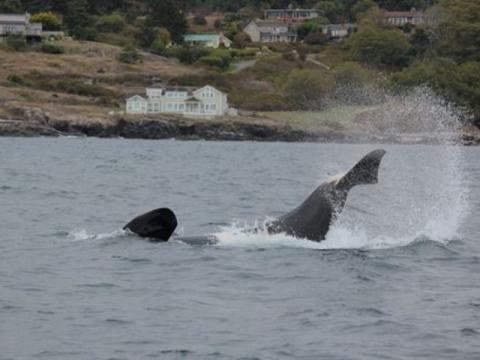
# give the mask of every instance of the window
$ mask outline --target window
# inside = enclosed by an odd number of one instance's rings
[[[212,111],[215,111],[216,109],[216,104],[211,104],[210,107]]]
[[[184,104],[179,104],[179,110],[184,110]]]
[[[173,108],[173,104],[169,103],[167,106],[168,111],[169,110],[172,110]]]

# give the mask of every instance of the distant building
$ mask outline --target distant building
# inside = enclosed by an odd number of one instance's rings
[[[212,48],[217,48],[223,45],[228,48],[230,48],[232,41],[220,33],[221,34],[188,34],[184,36],[184,41],[186,44],[197,45],[201,45]]]
[[[288,43],[297,42],[297,32],[295,27],[287,23],[281,21],[263,20],[253,20],[245,27],[243,31],[248,34],[253,42],[272,43],[277,43],[279,42]]]
[[[409,11],[390,11],[382,10],[382,14],[383,22],[388,25],[396,26],[397,27],[401,27],[408,23],[415,26],[425,24],[425,16],[423,11],[417,11],[414,7]]]
[[[292,4],[286,9],[269,9],[265,11],[265,19],[270,20],[274,20],[287,22],[291,22],[308,20],[314,18],[318,17],[322,14],[318,10],[314,9],[294,9]]]
[[[325,25],[319,25],[322,30],[323,34],[325,34],[328,39],[332,40],[341,40],[347,37],[353,33],[356,29],[356,25],[352,24],[329,24]]]
[[[24,14],[0,14],[0,41],[6,37],[10,35],[18,35],[25,36],[27,39],[40,40],[42,35],[42,23],[30,23],[30,14],[26,13]]]
[[[225,115],[233,112],[233,109],[229,109],[227,95],[212,86],[207,85],[200,88],[184,87],[172,87],[160,85],[154,85],[146,89],[146,97],[135,95],[127,99],[126,104],[126,110],[127,114],[144,114],[167,113],[177,114],[185,116],[202,116],[209,117]]]

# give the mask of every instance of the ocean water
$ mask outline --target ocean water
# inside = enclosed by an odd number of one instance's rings
[[[480,359],[480,149],[441,145],[422,146],[180,141],[108,140],[76,138],[0,138],[0,359],[412,359]],[[316,243],[281,235],[245,234],[241,230],[296,207],[321,181],[351,168],[366,152],[380,147],[386,150],[377,185],[355,187],[350,193],[345,209],[324,242]],[[175,210],[179,221],[178,233],[185,235],[216,234],[221,241],[215,246],[192,247],[178,242],[154,244],[122,232],[121,227],[137,214],[165,205]]]

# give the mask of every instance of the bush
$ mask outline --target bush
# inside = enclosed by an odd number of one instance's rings
[[[72,36],[76,39],[80,40],[95,41],[98,35],[98,34],[97,30],[93,27],[89,26],[84,27],[76,26],[78,27],[71,28],[69,31],[70,36]]]
[[[288,77],[285,89],[285,94],[295,108],[306,110],[313,110],[320,109],[325,106],[327,94],[329,93],[332,87],[333,83],[332,79],[328,78],[324,73],[317,70],[297,69],[291,72]]]
[[[326,43],[327,39],[325,35],[322,31],[323,30],[319,29],[309,33],[304,39],[305,43],[309,44],[310,45],[322,45]]]
[[[307,21],[299,24],[297,28],[297,33],[299,41],[300,40],[302,40],[311,33],[316,31],[318,29],[318,25],[315,23],[311,21]]]
[[[257,49],[253,48],[247,48],[245,49],[231,49],[230,52],[231,57],[235,58],[246,59],[251,58],[255,58],[257,53]]]
[[[8,81],[14,84],[19,85],[23,85],[25,84],[24,79],[20,76],[13,74],[9,75],[8,74],[7,81]]]
[[[132,46],[128,46],[124,48],[122,52],[118,54],[117,59],[119,61],[124,63],[131,64],[139,62],[142,58],[141,54],[137,51],[137,49]]]
[[[7,47],[12,50],[17,51],[21,51],[26,49],[27,45],[26,38],[22,35],[8,35],[6,41]]]
[[[352,62],[346,62],[335,68],[335,75],[334,73],[336,87],[335,92],[336,98],[343,103],[354,104],[370,104],[382,100],[376,95],[376,91],[371,90],[376,89],[372,86],[377,83],[377,75],[372,71],[363,68],[360,64]]]
[[[202,57],[209,55],[209,50],[203,47],[196,47],[180,46],[172,47],[168,48],[166,52],[169,57],[174,57],[178,58],[181,63],[191,64],[197,61]]]
[[[214,27],[217,29],[221,29],[223,26],[223,24],[221,20],[217,19],[216,19],[214,23]]]
[[[122,31],[125,25],[125,19],[121,14],[117,13],[112,13],[112,14],[100,16],[96,21],[95,24],[96,29],[101,32],[106,32],[117,33]]]
[[[193,23],[196,25],[206,25],[207,23],[207,22],[204,16],[200,15],[195,15],[193,19]]]
[[[54,54],[63,54],[64,52],[64,47],[61,45],[50,42],[43,42],[40,47],[40,49],[43,53]]]
[[[233,42],[234,47],[241,49],[245,48],[248,44],[252,42],[252,41],[249,35],[246,33],[242,31],[241,31],[234,35]]]
[[[372,72],[362,68],[362,66],[357,63],[353,62],[347,62],[342,64],[335,68],[335,81],[337,85],[346,86],[355,86],[364,84],[368,82],[374,75]]]
[[[230,61],[231,61],[230,57],[222,57],[216,56],[210,55],[212,56],[205,56],[200,58],[200,62],[201,62],[210,66],[213,66],[218,68],[222,70],[227,70],[230,65]]]
[[[88,80],[75,77],[63,77],[65,76],[56,77],[51,74],[38,72],[39,71],[33,71],[28,74],[22,76],[14,75],[10,75],[7,79],[12,83],[29,87],[35,89],[39,89],[47,91],[62,92],[76,95],[97,97],[110,98],[114,98],[119,95],[109,89],[99,85],[95,84]]]
[[[150,48],[150,51],[155,54],[160,55],[164,55],[166,50],[166,48],[164,44],[160,39],[156,39],[152,44]]]
[[[160,40],[165,45],[167,45],[171,43],[171,35],[169,31],[165,28],[163,27],[161,27],[156,29],[156,39]]]
[[[49,11],[47,12],[42,12],[35,14],[31,16],[30,21],[32,23],[41,23],[43,27],[43,30],[50,31],[56,31],[61,30],[62,26],[62,23],[60,19],[53,13]]]
[[[98,33],[95,39],[98,43],[99,42],[105,43],[122,47],[132,46],[133,40],[129,37],[123,34],[123,32],[118,34],[116,33]]]

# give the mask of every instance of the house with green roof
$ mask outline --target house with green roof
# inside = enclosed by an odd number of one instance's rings
[[[222,45],[228,48],[231,46],[232,41],[223,35],[223,32],[218,34],[186,34],[184,37],[184,43],[192,45],[199,45],[212,48],[217,48]]]

